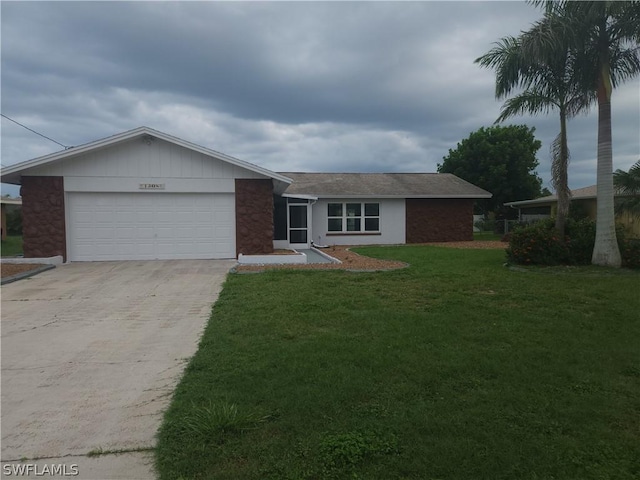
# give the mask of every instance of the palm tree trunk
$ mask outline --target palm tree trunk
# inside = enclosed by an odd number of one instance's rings
[[[592,259],[592,264],[605,266],[620,267],[621,263],[621,258],[617,242],[615,226],[613,178],[612,140],[611,125],[611,83],[608,56],[608,52],[605,56],[601,54],[601,67],[598,83],[598,139],[597,162],[597,203],[596,236]]]
[[[555,228],[560,237],[561,241],[564,241],[565,227],[569,211],[570,199],[570,193],[568,185],[568,161],[569,154],[567,140],[567,127],[566,112],[561,108],[560,115],[560,149],[558,158],[553,159],[554,164],[553,169],[554,177],[553,181],[558,200]]]

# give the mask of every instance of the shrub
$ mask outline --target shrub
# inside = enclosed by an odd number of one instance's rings
[[[573,265],[585,265],[590,264],[593,252],[595,241],[595,222],[589,219],[574,220],[568,219],[566,225],[565,234],[566,232],[567,253],[567,257],[565,261],[557,262]]]
[[[548,219],[523,227],[517,227],[511,232],[507,254],[509,261],[519,264],[553,265],[566,262],[568,259],[568,253],[566,244],[560,239],[554,229],[554,223],[553,219]]]
[[[589,219],[574,220],[567,219],[564,241],[556,232],[554,226],[554,219],[550,218],[527,226],[517,228],[510,234],[507,255],[509,261],[517,264],[528,265],[585,265],[590,264],[595,242],[595,222]],[[622,259],[622,265],[629,268],[640,268],[640,240],[627,239],[623,227],[617,227],[617,237]]]
[[[621,243],[621,249],[622,265],[628,268],[640,269],[640,239],[624,239]]]

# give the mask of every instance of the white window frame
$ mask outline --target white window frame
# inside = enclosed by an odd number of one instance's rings
[[[380,202],[367,202],[346,201],[342,202],[327,202],[327,234],[373,234],[380,233]],[[347,216],[347,204],[360,204],[360,216]],[[360,230],[347,230],[347,219],[360,219]],[[366,230],[366,219],[378,219],[378,230]],[[341,211],[341,216],[329,216],[329,210],[332,205],[340,205]],[[378,215],[366,215],[365,213],[366,205],[377,205]],[[332,220],[341,219],[341,230],[329,230],[329,224]]]

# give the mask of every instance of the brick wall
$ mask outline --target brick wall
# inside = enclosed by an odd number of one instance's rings
[[[53,177],[23,176],[22,180],[21,195],[23,202],[22,208],[23,224],[23,239],[24,257],[29,258],[62,255],[66,262],[66,243],[65,220],[64,188],[63,177]]]
[[[255,254],[264,254],[273,253],[273,185],[271,179],[235,179],[236,222],[236,255],[242,253],[246,255]]]
[[[406,199],[406,243],[462,241],[473,240],[473,200],[463,199]]]

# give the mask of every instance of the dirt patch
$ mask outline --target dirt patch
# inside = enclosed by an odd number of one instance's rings
[[[376,259],[360,255],[350,250],[353,246],[334,246],[321,250],[325,253],[341,261],[341,264],[330,263],[326,264],[270,265],[244,265],[235,267],[237,272],[254,272],[263,271],[269,269],[301,269],[326,270],[333,269],[369,271],[390,270],[402,268],[408,266],[406,263],[397,261]],[[451,248],[476,249],[505,249],[508,244],[498,241],[468,241],[466,242],[453,242],[431,243],[419,244],[423,245],[441,246]]]
[[[38,264],[23,264],[1,263],[1,278],[3,278],[15,275],[21,273],[37,269],[44,265]]]

